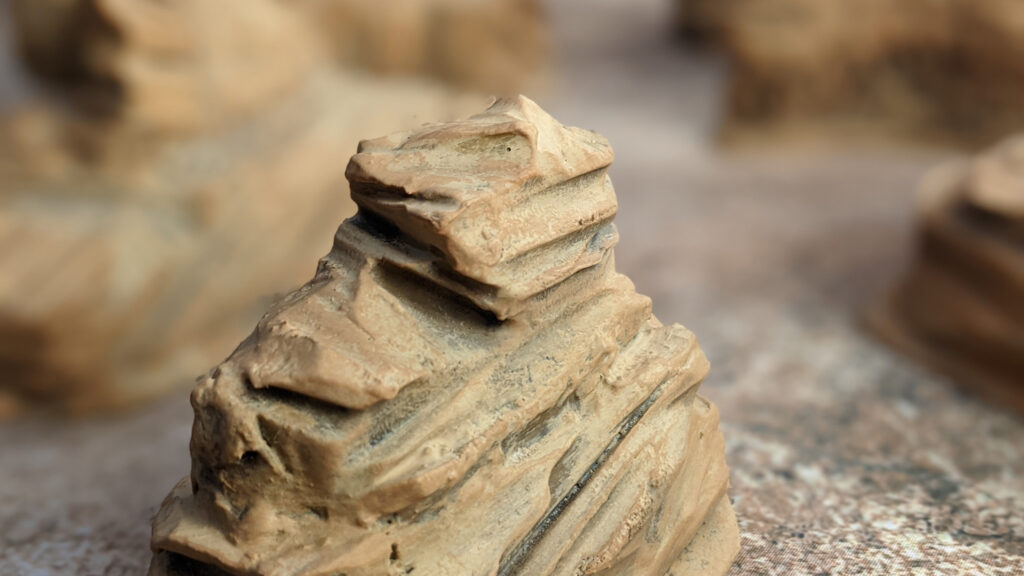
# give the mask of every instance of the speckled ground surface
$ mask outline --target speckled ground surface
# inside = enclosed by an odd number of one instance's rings
[[[662,321],[683,323],[698,334],[714,366],[703,390],[721,409],[743,546],[731,575],[1024,575],[1024,419],[960,393],[951,384],[888,351],[860,329],[857,312],[895,278],[909,257],[913,185],[923,170],[944,157],[938,152],[774,153],[720,155],[708,146],[723,67],[705,57],[688,55],[672,44],[662,3],[587,0],[587,19],[574,14],[584,0],[556,4],[567,73],[556,92],[540,99],[560,120],[600,130],[618,151],[613,176],[620,201],[618,264],[653,301]],[[148,560],[148,522],[165,493],[188,469],[189,408],[186,393],[117,419],[80,422],[24,421],[0,425],[0,575],[33,576],[60,574],[117,576],[143,574]]]

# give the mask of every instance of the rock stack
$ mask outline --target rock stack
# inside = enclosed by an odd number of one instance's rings
[[[356,210],[345,192],[344,165],[335,159],[357,145],[357,135],[418,125],[426,118],[457,118],[481,100],[421,81],[374,78],[342,72],[327,59],[303,17],[271,0],[169,0],[163,1],[69,0],[78,14],[54,59],[68,65],[58,81],[71,106],[31,105],[0,119],[0,358],[0,415],[38,406],[55,406],[75,413],[128,406],[177,386],[188,387],[197,375],[227,355],[276,296],[291,291],[307,279],[338,222]]]
[[[871,323],[882,336],[901,349],[954,377],[956,381],[1002,404],[1024,411],[1024,136],[1017,136],[980,155],[976,160],[940,167],[927,178],[921,192],[919,253],[909,275],[870,316]]]
[[[562,126],[531,101],[522,97],[499,101],[477,117],[362,142],[346,171],[359,213],[338,227],[332,251],[320,263],[314,279],[275,305],[229,358],[209,373],[191,395],[195,416],[191,446],[193,469],[170,493],[153,523],[151,576],[196,574],[282,576],[615,574],[673,576],[726,574],[738,549],[738,527],[727,495],[728,475],[716,408],[697,393],[709,366],[693,334],[679,325],[665,326],[652,316],[650,300],[614,269],[616,199],[607,170],[614,156],[607,140],[594,132]]]

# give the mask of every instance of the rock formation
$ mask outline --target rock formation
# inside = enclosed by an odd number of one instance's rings
[[[776,144],[780,136],[804,137],[823,133],[846,138],[896,137],[972,145],[995,141],[1024,126],[1024,104],[1019,96],[1024,90],[1024,13],[1016,0],[680,0],[683,28],[698,39],[724,49],[733,60],[726,139],[745,140],[769,137]]]
[[[359,213],[338,227],[332,251],[321,260],[314,279],[273,306],[250,336],[193,391],[192,473],[172,490],[153,523],[151,576],[194,574],[284,576],[419,574],[442,575],[549,575],[554,574],[725,575],[738,549],[738,530],[727,492],[728,474],[716,408],[696,392],[709,366],[693,334],[680,325],[664,326],[652,316],[651,303],[614,269],[616,197],[606,170],[614,157],[607,140],[594,132],[562,126],[525,97],[499,101],[482,115],[361,143],[346,172]]]
[[[483,3],[460,0],[427,0],[367,2],[363,0],[261,0],[252,4],[244,0],[176,0],[170,4],[154,0],[13,0],[14,14],[19,23],[19,46],[33,68],[51,78],[108,78],[115,68],[115,77],[126,83],[128,100],[138,91],[146,91],[134,101],[150,105],[154,92],[177,103],[183,121],[198,115],[218,117],[219,110],[192,106],[205,95],[193,93],[195,79],[216,80],[216,89],[240,101],[256,103],[276,91],[289,73],[298,77],[308,60],[298,54],[289,38],[296,20],[306,21],[306,31],[318,34],[336,62],[345,67],[365,69],[373,73],[430,76],[458,86],[500,93],[511,93],[543,74],[550,50],[548,27],[539,0],[491,0]],[[214,35],[201,28],[215,25],[226,11],[236,15],[231,34]],[[191,22],[198,30],[179,26],[182,13],[198,16]],[[238,75],[267,79],[261,86],[248,77],[239,83]],[[254,37],[265,40],[257,45],[246,41]],[[197,62],[210,63],[197,70],[191,65]],[[97,87],[110,88],[109,84],[97,82]],[[161,68],[170,61],[175,66]]]
[[[85,62],[67,90],[92,102],[110,97],[99,109],[72,98],[70,108],[35,103],[0,120],[0,315],[0,415],[26,405],[54,405],[76,411],[129,405],[178,385],[185,386],[212,364],[224,358],[276,295],[289,292],[309,276],[311,262],[325,251],[324,238],[355,208],[346,194],[343,159],[366,131],[392,131],[420,124],[423,118],[455,118],[481,101],[418,80],[380,80],[325,65],[315,34],[309,34],[303,19],[267,0],[216,2],[189,0],[152,2],[90,1],[90,23],[80,32]],[[104,96],[102,85],[119,87]]]
[[[308,37],[310,32],[300,17],[274,0],[217,0],[175,0],[168,2],[153,0],[32,0],[14,4],[24,52],[30,64],[44,76],[71,85],[70,90],[92,112],[118,117],[137,128],[166,131],[206,129],[261,110],[300,83],[317,61],[317,44]]]
[[[918,256],[907,278],[868,318],[878,333],[897,347],[954,377],[958,382],[997,401],[1024,411],[1024,135],[1009,139],[970,162],[956,163],[938,169],[927,178],[922,189]]]
[[[485,2],[467,2],[463,0],[425,0],[369,2],[362,0],[289,0],[321,30],[336,60],[345,66],[354,66],[378,73],[428,75],[452,84],[502,94],[512,93],[537,80],[544,72],[550,52],[550,33],[540,0],[492,0]]]

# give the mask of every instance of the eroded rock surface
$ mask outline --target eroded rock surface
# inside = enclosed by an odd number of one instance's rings
[[[332,252],[321,260],[315,279],[273,306],[250,336],[193,391],[192,474],[175,486],[154,522],[152,576],[212,573],[222,575],[544,574],[725,575],[738,549],[737,524],[727,495],[728,475],[716,408],[696,393],[709,365],[693,334],[679,325],[663,326],[651,313],[651,301],[614,269],[616,199],[606,171],[614,156],[607,140],[594,132],[561,126],[526,97],[499,101],[486,112],[465,120],[363,142],[346,170],[359,213],[338,227]]]
[[[680,0],[683,28],[701,39],[723,48],[734,59],[726,136],[741,140],[785,136],[804,138],[822,133],[847,138],[895,137],[973,145],[991,142],[1024,127],[1024,106],[1018,96],[1024,88],[1024,14],[1016,0],[834,0]]]
[[[880,334],[898,347],[951,374],[966,387],[1024,411],[1024,135],[1009,139],[969,162],[953,164],[935,170],[924,182],[921,196],[919,254],[907,278],[872,315],[872,322]]]

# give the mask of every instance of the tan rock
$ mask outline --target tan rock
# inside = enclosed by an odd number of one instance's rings
[[[313,40],[325,47],[340,65],[380,74],[429,76],[457,86],[508,94],[542,81],[551,50],[549,29],[540,0],[491,0],[484,2],[461,0],[366,1],[362,0],[172,0],[13,0],[20,47],[34,70],[49,78],[89,77],[97,88],[110,88],[104,81],[112,76],[120,81],[119,92],[131,112],[145,116],[155,96],[174,105],[176,122],[194,121],[198,115],[222,119],[223,113],[205,100],[224,101],[244,107],[255,104],[285,87],[309,64],[306,46]],[[298,19],[315,33],[295,40]],[[232,31],[228,34],[208,34],[204,28]]]
[[[1024,411],[1024,219],[1024,139],[1018,136],[997,146],[968,163],[956,163],[938,169],[925,180],[921,196],[919,253],[906,279],[870,315],[871,324],[879,334],[899,348],[950,375],[970,390],[976,391],[1000,403]]]
[[[357,66],[377,73],[428,75],[456,85],[502,94],[512,93],[536,82],[543,74],[551,51],[549,27],[540,0],[490,0],[485,2],[461,0],[426,0],[366,2],[362,0],[287,0],[315,23],[338,61],[347,66]]]
[[[975,145],[992,141],[1024,127],[1024,107],[1019,96],[1024,88],[1024,15],[1016,0],[681,0],[683,29],[727,51],[733,63],[725,136],[736,141],[769,137],[773,143],[781,136],[805,137],[823,134],[847,138],[897,137]]]
[[[607,173],[613,151],[597,133],[561,126],[528,98],[501,100],[484,114],[363,143],[346,171],[360,212],[337,228],[333,250],[320,262],[315,279],[273,306],[238,349],[193,391],[192,475],[175,486],[154,522],[152,576],[191,574],[243,575],[526,574],[726,574],[738,549],[737,525],[726,492],[729,480],[716,408],[696,393],[709,365],[693,334],[679,325],[663,326],[651,314],[651,302],[613,268],[615,199]]]
[[[128,405],[189,382],[211,364],[225,357],[274,297],[298,286],[325,247],[323,238],[354,210],[344,178],[344,151],[354,148],[359,131],[404,128],[429,117],[453,117],[479,98],[454,96],[446,90],[416,82],[381,82],[368,78],[331,72],[312,76],[297,93],[265,109],[258,118],[184,139],[153,139],[61,118],[45,111],[15,118],[12,123],[31,125],[24,132],[50,137],[17,146],[18,153],[38,161],[17,167],[0,165],[0,235],[6,249],[0,253],[0,363],[5,375],[0,394],[16,395],[25,403],[56,405],[79,411]],[[66,140],[78,137],[100,153],[99,159],[82,158]]]
[[[481,101],[422,81],[377,79],[327,66],[304,20],[272,0],[127,2],[123,0],[90,0],[81,6],[91,16],[76,23],[76,46],[82,49],[80,75],[67,78],[70,92],[92,94],[109,84],[119,87],[103,113],[74,98],[69,109],[41,102],[0,119],[0,282],[0,413],[9,414],[26,405],[58,406],[76,412],[129,405],[189,382],[211,364],[225,357],[277,294],[287,293],[309,276],[309,263],[324,251],[323,239],[355,208],[347,196],[344,161],[360,133],[413,127],[426,118],[454,118]]]
[[[965,186],[965,194],[969,202],[978,208],[1024,224],[1024,134],[1007,140],[973,161]]]
[[[73,92],[90,110],[117,118],[138,128],[160,131],[192,131],[222,124],[258,111],[301,83],[306,74],[317,64],[318,43],[301,17],[273,0],[167,0],[45,0],[14,3],[23,50],[31,63],[43,62],[37,70],[73,84]]]

